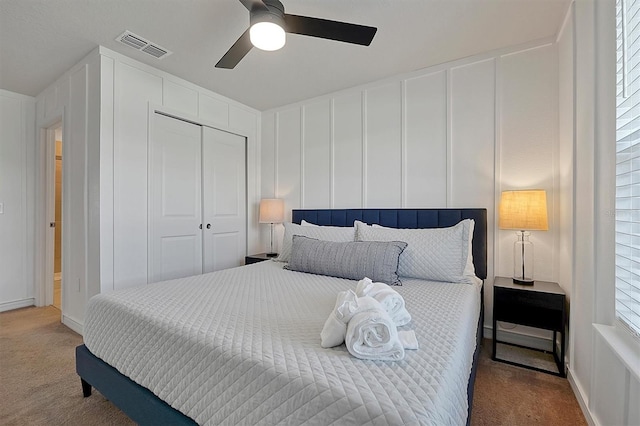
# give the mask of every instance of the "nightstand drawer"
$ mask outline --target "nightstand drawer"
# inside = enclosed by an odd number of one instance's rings
[[[562,331],[564,322],[563,313],[562,311],[536,307],[516,305],[503,305],[498,307],[494,310],[495,320],[501,321],[549,330]]]
[[[565,296],[561,295],[548,293],[521,291],[514,289],[509,289],[496,287],[495,298],[499,305],[512,305],[517,306],[520,308],[525,308],[529,307],[534,308],[546,308],[546,309],[562,311],[564,307]]]

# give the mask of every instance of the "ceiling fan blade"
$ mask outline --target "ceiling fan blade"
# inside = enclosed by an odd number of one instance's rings
[[[291,33],[328,39],[362,45],[369,46],[378,28],[355,24],[296,15],[285,14],[284,17],[287,28],[286,31]]]
[[[247,29],[218,62],[215,66],[217,68],[231,69],[235,67],[253,47],[253,46],[250,40],[249,29]]]
[[[267,7],[263,2],[262,0],[239,0],[245,7],[245,8],[251,12],[256,11],[268,12],[268,8]]]

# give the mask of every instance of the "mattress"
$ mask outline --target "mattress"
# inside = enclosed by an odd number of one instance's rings
[[[337,292],[356,287],[356,281],[283,270],[282,263],[268,261],[198,276],[152,284],[95,296],[89,302],[84,330],[85,344],[92,353],[200,424],[214,425],[237,424],[391,424],[464,425],[467,418],[467,384],[471,370],[480,305],[480,287],[476,285],[431,282],[404,278],[402,287],[395,287],[403,296],[413,321],[400,329],[414,329],[420,345],[420,350],[406,352],[405,360],[397,362],[366,361],[351,357],[344,345],[329,349],[321,349],[319,333],[334,305]]]

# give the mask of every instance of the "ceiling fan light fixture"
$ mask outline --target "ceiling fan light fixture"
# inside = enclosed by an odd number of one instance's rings
[[[301,35],[365,46],[369,46],[378,28],[350,23],[297,15],[286,14],[285,9],[280,0],[239,0],[249,12],[250,28],[245,30],[242,34],[217,63],[215,68],[233,69],[253,47],[268,51],[273,51],[282,48],[286,42],[286,33]]]
[[[285,45],[286,39],[286,35],[284,29],[276,23],[267,21],[260,22],[257,22],[252,25],[250,29],[250,39],[252,44],[257,48],[267,51],[273,51],[281,49]]]

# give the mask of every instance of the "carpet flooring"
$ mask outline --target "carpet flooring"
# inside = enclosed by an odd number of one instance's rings
[[[74,348],[83,342],[81,337],[60,323],[60,311],[52,307],[36,308],[32,307],[0,313],[0,425],[128,425],[134,423],[95,390],[90,398],[83,398],[79,378],[75,372]],[[566,379],[491,361],[491,340],[486,340],[483,344],[476,378],[471,426],[524,425],[586,425],[583,415]]]

